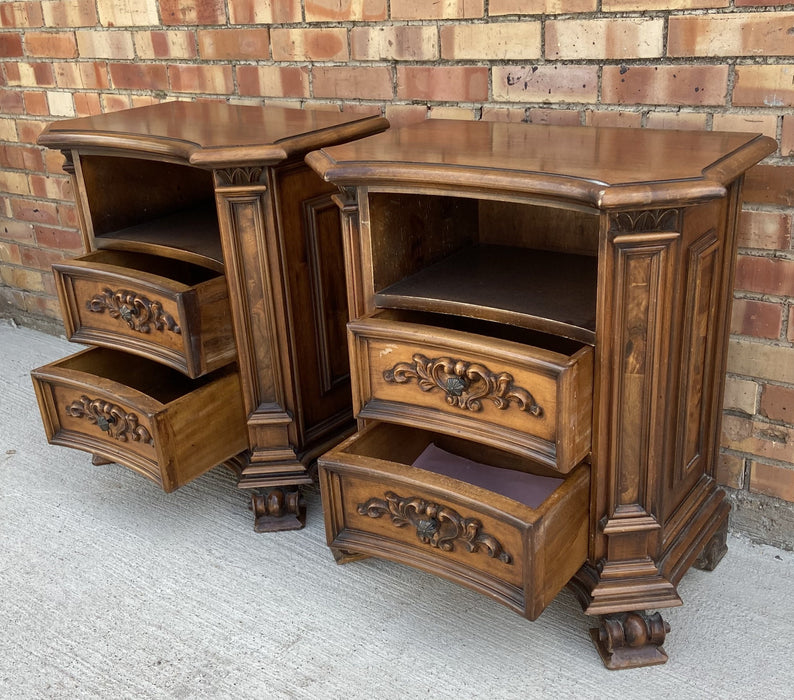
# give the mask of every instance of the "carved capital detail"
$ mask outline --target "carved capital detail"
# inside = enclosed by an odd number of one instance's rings
[[[610,230],[619,232],[630,233],[672,231],[678,231],[680,224],[680,209],[655,209],[649,210],[617,212],[610,215]]]
[[[96,425],[109,436],[121,442],[134,441],[154,446],[154,440],[147,428],[141,425],[137,415],[126,411],[118,405],[99,399],[91,399],[84,395],[78,400],[73,402],[66,407],[67,414],[76,418],[85,418],[90,423]]]
[[[114,291],[107,288],[86,302],[86,307],[90,312],[101,313],[107,310],[111,318],[119,318],[126,322],[130,329],[143,333],[150,333],[153,327],[157,330],[168,330],[181,335],[181,329],[172,316],[163,310],[162,303],[148,298],[135,292],[123,289]]]
[[[419,353],[412,355],[412,363],[399,363],[382,373],[386,382],[402,384],[416,378],[419,389],[425,392],[440,389],[446,394],[446,402],[450,405],[476,412],[482,410],[482,399],[490,400],[498,409],[507,409],[513,401],[518,409],[540,417],[543,411],[529,391],[514,385],[514,377],[506,372],[495,373],[483,365],[449,357],[442,357],[431,359]]]
[[[217,187],[256,185],[265,185],[267,178],[267,168],[263,166],[248,166],[214,170]]]
[[[495,558],[506,564],[512,564],[512,556],[505,551],[497,539],[492,536],[482,532],[482,523],[474,518],[465,518],[449,507],[429,502],[417,497],[408,497],[402,498],[391,492],[385,492],[385,499],[373,498],[357,506],[357,511],[360,515],[378,518],[384,515],[390,516],[392,523],[397,527],[412,525],[420,542],[447,552],[454,551],[454,543],[460,543],[471,553],[483,550],[490,558]]]

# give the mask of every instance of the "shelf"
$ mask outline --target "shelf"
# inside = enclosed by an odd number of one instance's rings
[[[597,263],[596,257],[500,246],[485,246],[464,249],[376,293],[374,302],[378,307],[426,311],[470,317],[512,325],[566,337],[592,345],[595,340]]]
[[[129,227],[95,236],[96,248],[122,250],[159,255],[186,261],[223,273],[224,270],[216,208],[212,205],[179,212]]]

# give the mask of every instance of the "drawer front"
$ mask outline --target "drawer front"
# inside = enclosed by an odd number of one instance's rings
[[[231,368],[225,368],[200,380],[192,381],[167,368],[141,358],[131,359],[122,353],[98,348],[85,351],[34,370],[32,376],[47,437],[50,443],[84,450],[129,467],[153,480],[166,491],[172,491],[204,472],[239,453],[247,447],[247,435],[237,372]],[[156,398],[140,388],[140,376],[151,369],[149,381],[152,386],[166,386],[169,380],[175,380],[165,391],[167,398]],[[131,385],[124,384],[116,372],[108,373],[108,363],[117,360],[122,365],[126,358],[131,380],[137,378]]]
[[[394,435],[383,442],[383,459],[356,453],[355,445],[360,433],[320,458],[320,480],[329,546],[342,552],[377,556],[404,563],[444,577],[485,594],[534,620],[586,560],[589,477],[587,465],[580,465],[537,510],[490,491],[388,459],[390,453],[389,440],[405,442],[401,427],[377,424],[367,429]]]
[[[214,370],[234,360],[236,352],[233,340],[227,289],[224,276],[186,263],[121,251],[97,251],[76,260],[55,264],[53,268],[68,337],[75,342],[124,349],[166,364],[194,378]],[[140,260],[147,257],[160,262],[152,267],[166,273],[169,265],[190,277],[199,277],[201,281],[189,283],[134,268],[147,266]]]
[[[592,348],[583,345],[571,356],[517,343],[423,325],[381,320],[376,316],[349,323],[354,387],[354,409],[359,417],[383,420],[455,434],[518,453],[566,473],[588,455],[591,442],[592,384]]]

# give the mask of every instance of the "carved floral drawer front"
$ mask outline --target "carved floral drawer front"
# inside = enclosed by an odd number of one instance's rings
[[[527,462],[519,457],[461,440],[452,440],[444,435],[378,422],[339,445],[320,459],[320,483],[323,494],[328,544],[342,555],[363,554],[387,558],[437,574],[490,596],[533,620],[537,617],[586,559],[589,486],[589,467],[580,465],[535,509],[491,490],[412,466],[414,459],[433,441],[462,456],[480,459],[483,453],[491,465],[510,467]]]
[[[591,443],[592,379],[592,347],[575,345],[569,354],[465,332],[394,320],[392,312],[379,312],[348,324],[351,340],[351,358],[354,393],[354,410],[359,418],[378,419],[460,435],[526,456],[566,474],[588,455]]]
[[[227,364],[235,359],[236,353],[232,332],[226,281],[222,274],[187,262],[127,251],[99,250],[77,259],[56,264],[53,268],[68,337],[72,341],[123,349],[159,361],[195,378]]]
[[[39,398],[47,437],[50,443],[81,449],[125,465],[152,479],[166,491],[171,491],[245,449],[247,440],[237,372],[230,366],[198,380],[191,380],[169,368],[142,358],[102,348],[84,351],[32,371],[34,386]]]

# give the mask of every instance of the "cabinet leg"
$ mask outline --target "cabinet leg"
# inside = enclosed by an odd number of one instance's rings
[[[708,571],[713,571],[727,552],[728,519],[726,518],[720,527],[707,543],[694,563],[694,567],[700,569]]]
[[[346,550],[331,547],[332,553],[337,564],[345,564],[369,558],[369,555],[353,552]]]
[[[591,637],[606,667],[611,670],[620,670],[666,663],[668,657],[662,645],[670,628],[658,612],[649,615],[643,612],[629,612],[604,616],[599,627],[590,630]]]
[[[93,454],[92,457],[92,465],[97,466],[102,466],[112,464],[113,462],[99,455]]]
[[[250,508],[253,512],[255,517],[254,530],[259,533],[301,529],[305,526],[306,512],[306,507],[298,487],[290,488],[281,487],[252,491]]]

